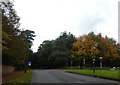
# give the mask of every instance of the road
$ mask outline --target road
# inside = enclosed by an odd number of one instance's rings
[[[120,82],[115,81],[111,80],[104,79],[100,78],[93,77],[82,75],[69,73],[65,72],[62,70],[33,70],[33,76],[31,82],[32,83],[120,83]]]

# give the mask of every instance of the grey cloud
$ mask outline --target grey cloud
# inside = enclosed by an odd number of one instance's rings
[[[104,17],[103,17],[96,15],[94,16],[87,16],[82,19],[79,25],[79,29],[80,33],[86,34],[87,33],[93,31],[95,32],[96,30],[96,26],[104,21]]]

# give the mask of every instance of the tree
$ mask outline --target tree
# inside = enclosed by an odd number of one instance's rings
[[[17,30],[16,32],[17,27],[15,30],[14,25],[12,22],[12,19],[14,21],[18,21],[16,20],[18,19],[14,20],[14,16],[10,17],[12,15],[10,15],[12,10],[14,9],[10,6],[12,6],[12,3],[8,1],[7,3],[3,2],[0,3],[0,5],[2,12],[2,35],[3,35],[2,39],[3,43],[2,41],[3,51],[3,59],[2,57],[3,61],[3,64],[12,64],[13,59],[14,60],[12,55],[11,57],[12,53],[12,52],[10,54],[11,49],[12,51],[11,45],[11,44],[14,39],[12,39],[16,36]],[[15,11],[13,14],[16,15]],[[14,46],[13,44],[12,46]]]
[[[100,52],[98,48],[98,42],[94,41],[94,40],[91,34],[89,33],[88,35],[84,35],[79,37],[76,42],[73,43],[73,48],[72,52],[75,56],[82,57],[90,57],[97,56],[99,53]]]
[[[92,58],[96,58],[96,62],[97,66],[99,64],[98,61],[100,61],[99,58],[100,57],[102,56],[104,61],[107,66],[109,66],[111,62],[110,63],[111,58],[113,61],[114,57],[116,59],[118,56],[118,50],[117,45],[115,40],[112,39],[114,38],[102,37],[100,33],[97,35],[96,35],[92,32],[86,35],[80,36],[77,40],[77,41],[73,43],[73,48],[71,54],[75,56],[75,57],[79,57],[87,59],[91,58],[92,61]]]
[[[13,9],[14,6],[12,2],[12,1],[7,0],[9,1],[5,2],[3,1],[1,2],[0,3],[0,7],[2,10],[3,15],[4,15],[8,18],[9,22],[10,23],[7,25],[12,24],[13,25],[15,30],[17,31],[18,29],[16,28],[19,28],[20,24],[19,22],[20,18],[21,17],[17,16],[17,14],[14,8]]]
[[[72,47],[72,45],[76,38],[70,33],[68,34],[65,32],[63,32],[57,39],[53,40],[49,41],[51,40],[47,40],[43,41],[43,42],[39,47],[38,52],[36,54],[37,56],[36,57],[37,61],[36,59],[37,62],[34,62],[38,64],[39,61],[39,65],[40,67],[49,68],[63,67],[67,66],[70,62],[70,58],[69,58]]]
[[[39,47],[38,52],[35,54],[37,54],[36,58],[37,60],[33,63],[37,63],[38,64],[40,68],[48,68],[49,64],[50,66],[49,59],[50,54],[51,55],[53,44],[54,41],[47,40],[43,41],[43,42]]]
[[[28,58],[29,54],[28,56],[28,51],[29,51],[32,44],[33,37],[35,37],[34,35],[34,31],[29,31],[31,30],[24,31],[24,33],[19,29],[18,29],[20,25],[19,20],[20,20],[19,16],[17,16],[16,12],[13,7],[14,5],[13,6],[12,2],[8,1],[9,2],[4,3],[6,2],[0,2],[0,7],[2,11],[2,37],[3,35],[2,40],[3,51],[2,55],[3,65],[11,65],[16,67],[24,65],[24,64]],[[29,37],[30,36],[28,39],[27,35],[27,33]]]
[[[30,30],[26,30],[21,32],[25,37],[27,41],[29,43],[29,47],[30,49],[32,45],[32,41],[33,41],[35,36],[35,32]]]

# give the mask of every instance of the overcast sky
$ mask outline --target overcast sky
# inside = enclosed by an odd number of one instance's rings
[[[102,33],[103,36],[108,35],[106,36],[111,37],[118,41],[118,1],[120,1],[120,0],[14,0],[15,10],[17,11],[18,17],[19,15],[21,19],[20,21],[21,25],[20,28],[28,29],[31,30],[35,31],[36,36],[32,47],[33,51],[36,52],[41,43],[45,40],[50,40],[55,39],[59,36],[61,32],[65,31],[70,32],[77,37],[83,34],[86,34],[92,31],[96,33],[94,34],[101,33]]]

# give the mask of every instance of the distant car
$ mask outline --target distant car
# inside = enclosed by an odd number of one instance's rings
[[[116,67],[113,67],[109,70],[116,70]]]

